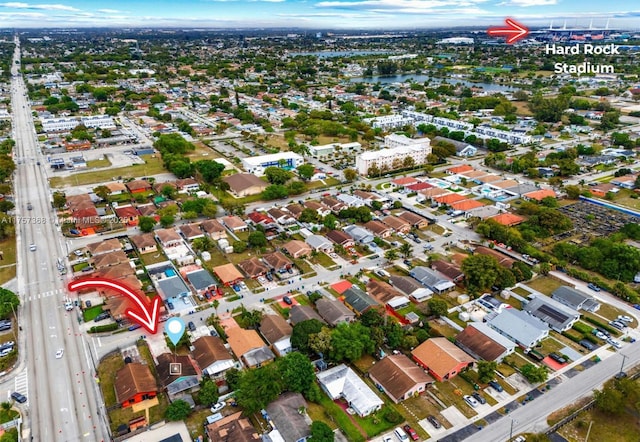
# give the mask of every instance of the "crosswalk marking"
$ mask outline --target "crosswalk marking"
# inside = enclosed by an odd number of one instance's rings
[[[33,294],[26,296],[25,297],[24,301],[28,302],[29,301],[35,301],[35,300],[53,296],[65,293],[65,289],[55,289],[57,290],[52,290],[44,292]]]
[[[27,373],[28,372],[24,371],[17,376],[16,376],[14,380],[15,386],[14,391],[16,391],[20,393],[26,397],[29,398],[28,391],[28,380]]]

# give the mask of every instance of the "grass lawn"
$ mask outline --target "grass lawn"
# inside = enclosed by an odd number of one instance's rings
[[[92,168],[108,167],[112,164],[110,160],[105,156],[102,159],[92,160],[87,161],[87,168],[91,169]]]
[[[203,434],[203,425],[206,421],[206,417],[212,414],[209,408],[207,408],[202,410],[194,412],[184,421],[188,429],[191,436],[194,441],[199,435]]]
[[[569,440],[586,440],[590,422],[593,422],[589,436],[590,440],[602,442],[626,442],[637,441],[640,433],[640,422],[637,417],[628,412],[618,416],[606,414],[594,409],[580,413],[576,419],[560,429],[558,433]]]
[[[74,272],[78,272],[83,270],[84,269],[89,267],[89,263],[87,262],[79,262],[81,263],[74,264],[72,267]]]
[[[295,265],[300,271],[301,274],[307,274],[313,272],[313,270],[306,260],[302,259],[294,259],[293,261]]]
[[[321,421],[328,425],[332,430],[336,430],[337,426],[335,422],[332,418],[330,414],[320,404],[316,404],[312,402],[307,402],[307,412],[308,416],[314,421]]]
[[[474,391],[470,384],[462,379],[458,379],[454,378],[446,382],[437,383],[435,386],[434,391],[441,401],[447,405],[455,405],[465,417],[472,418],[476,416],[475,411],[463,400],[463,395],[471,394]]]
[[[531,295],[531,292],[527,291],[525,288],[521,287],[516,287],[514,288],[509,290],[523,297],[527,297],[527,296]]]
[[[14,419],[20,415],[17,411],[10,409],[8,410],[0,409],[0,423],[3,423],[8,422]]]
[[[336,265],[336,264],[329,256],[324,253],[320,252],[315,256],[310,256],[309,261],[315,264],[319,264],[326,268],[332,267]]]
[[[507,377],[517,372],[516,371],[516,370],[510,366],[505,363],[500,363],[499,365],[498,363],[497,371],[499,371],[503,376]]]
[[[533,289],[550,296],[552,292],[564,285],[560,282],[552,278],[543,276],[535,279],[525,284]]]
[[[95,305],[83,311],[83,317],[85,322],[93,321],[94,318],[99,314],[103,312],[102,305]]]
[[[565,346],[564,343],[560,342],[556,339],[550,337],[545,339],[541,342],[540,347],[536,346],[536,350],[546,356],[552,352],[559,352],[559,350]]]
[[[0,284],[3,284],[16,276],[16,244],[15,237],[11,237],[0,242],[0,249],[3,253],[3,258],[0,262]]]
[[[134,178],[145,176],[149,176],[167,172],[159,155],[154,157],[151,155],[142,155],[141,158],[145,159],[145,164],[135,164],[128,166],[117,168],[73,174],[67,177],[52,177],[50,180],[51,187],[58,188],[66,186],[76,186],[101,183],[111,181],[113,177]]]
[[[114,387],[115,373],[124,366],[124,360],[121,355],[118,353],[103,358],[98,367],[98,374],[103,397],[106,407],[110,407],[116,404],[116,399]]]
[[[145,266],[162,262],[168,260],[165,254],[161,251],[157,251],[139,255],[142,262]]]
[[[350,418],[342,408],[332,401],[329,397],[322,393],[320,404],[319,404],[324,411],[325,414],[331,422],[335,422],[339,428],[343,431],[350,442],[364,442],[365,438],[353,423]]]

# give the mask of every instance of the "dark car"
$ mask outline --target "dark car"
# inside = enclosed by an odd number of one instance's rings
[[[481,404],[486,404],[486,399],[481,395],[477,392],[475,392],[471,395]]]
[[[173,310],[175,308],[172,302],[168,301],[167,300],[167,305],[170,310]]]
[[[586,286],[590,289],[594,291],[599,292],[601,291],[601,288],[596,285],[592,283],[590,283]]]
[[[195,331],[196,329],[196,328],[195,324],[191,321],[189,321],[187,326],[190,331]]]
[[[416,431],[409,425],[405,425],[403,428],[405,431],[410,437],[410,438],[415,441],[420,439]]]
[[[129,331],[133,331],[138,329],[142,327],[141,326],[140,324],[135,324],[131,325],[128,329]]]
[[[579,343],[580,345],[590,351],[594,350],[598,347],[595,344],[586,339],[583,339],[579,341]]]
[[[503,392],[504,390],[503,388],[497,381],[493,380],[489,382],[489,386],[490,386],[499,392]]]
[[[11,398],[15,400],[16,402],[21,403],[25,403],[27,400],[27,398],[23,395],[20,393],[16,391],[15,391],[11,394]]]
[[[567,360],[563,357],[562,356],[555,353],[551,353],[550,355],[549,353],[549,357],[556,362],[563,364],[567,362]]]
[[[441,428],[441,424],[434,416],[430,415],[427,418],[428,421],[437,429]]]
[[[266,273],[266,275],[265,275],[268,281],[271,281],[269,282],[273,281],[273,277],[271,273],[269,272],[270,273]]]
[[[33,208],[32,204],[30,203],[27,204],[27,209],[30,210],[34,209]]]
[[[103,312],[99,314],[94,318],[94,322],[98,322],[106,319],[109,318],[109,313],[107,312]]]
[[[283,302],[284,302],[288,305],[292,305],[293,303],[293,302],[289,296],[285,296],[282,298]]]

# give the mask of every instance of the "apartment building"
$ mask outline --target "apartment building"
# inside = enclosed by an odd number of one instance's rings
[[[249,173],[259,176],[264,175],[264,172],[267,167],[278,167],[289,170],[294,169],[305,163],[303,157],[298,154],[291,152],[281,152],[274,154],[243,158],[242,161],[243,168]]]
[[[385,148],[378,151],[369,151],[359,154],[356,158],[356,168],[359,174],[364,176],[368,174],[369,169],[374,166],[381,170],[391,170],[395,169],[398,163],[402,164],[407,157],[412,157],[416,166],[427,162],[427,157],[431,152],[430,140],[428,138],[414,139],[409,138],[403,135],[391,134],[385,137]]]

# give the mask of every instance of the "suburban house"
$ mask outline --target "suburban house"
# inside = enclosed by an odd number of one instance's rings
[[[160,384],[167,392],[170,397],[173,397],[181,392],[186,391],[198,386],[201,377],[195,367],[193,361],[189,355],[176,355],[169,353],[164,353],[157,356],[157,361],[156,370]]]
[[[348,234],[342,231],[338,230],[330,230],[325,236],[334,243],[343,247],[344,248],[349,248],[355,245],[354,239]]]
[[[222,180],[229,184],[230,192],[237,197],[243,197],[258,194],[264,191],[269,184],[255,175],[246,173],[238,173],[223,177]]]
[[[311,434],[310,426],[311,420],[306,413],[300,413],[300,409],[306,409],[308,405],[300,393],[288,392],[281,395],[266,407],[266,411],[275,428],[264,437],[262,441],[279,442],[305,442],[310,438]],[[236,439],[226,439],[230,442],[236,442]]]
[[[282,210],[278,208],[272,208],[267,211],[268,215],[272,218],[279,224],[285,226],[293,224],[297,221],[288,211]]]
[[[275,356],[272,351],[268,348],[255,330],[248,330],[238,327],[231,327],[226,330],[227,337],[227,341],[231,349],[238,359],[240,359],[247,368],[259,367],[266,364],[274,360]]]
[[[212,289],[215,289],[217,285],[216,282],[210,273],[206,269],[200,268],[183,273],[185,277],[194,289],[195,293],[200,296],[204,295],[204,293]]]
[[[456,336],[456,344],[467,353],[475,358],[480,360],[501,362],[507,356],[515,351],[516,344],[494,330],[486,324],[481,322],[470,322],[465,329]]]
[[[552,329],[560,333],[569,329],[579,320],[580,316],[579,312],[555,300],[544,295],[529,295],[530,301],[522,306],[523,310],[546,323]]]
[[[305,257],[311,254],[312,250],[311,246],[303,241],[299,240],[291,240],[283,245],[283,249],[293,258],[296,259],[300,258]]]
[[[394,309],[400,309],[409,305],[410,303],[409,299],[400,292],[387,283],[371,277],[366,285],[367,293],[381,304],[384,305],[388,305]]]
[[[104,241],[93,243],[88,244],[86,247],[89,252],[93,257],[100,254],[113,252],[122,249],[122,246],[119,240],[115,238],[111,238]]]
[[[359,316],[371,308],[377,308],[381,306],[373,298],[356,286],[353,286],[344,291],[343,296],[345,305],[355,312]]]
[[[255,428],[251,423],[248,418],[242,416],[243,413],[240,411],[227,416],[219,420],[205,426],[208,438],[212,441],[254,442],[262,441],[263,440]]]
[[[155,237],[153,233],[149,232],[150,233],[143,233],[139,235],[133,235],[129,237],[131,241],[137,250],[141,254],[152,253],[157,251],[157,243]]]
[[[277,224],[275,220],[268,215],[262,212],[255,211],[248,214],[247,217],[255,226],[262,225],[266,230],[274,228],[277,228]]]
[[[225,371],[235,366],[235,361],[225,346],[223,341],[219,337],[209,336],[203,336],[192,342],[194,348],[192,355],[203,374],[206,374],[214,378],[223,376]]]
[[[433,295],[433,291],[420,283],[420,282],[413,278],[404,276],[391,275],[390,280],[391,284],[417,302],[422,302],[429,299]]]
[[[413,227],[419,229],[424,229],[428,227],[429,223],[428,219],[419,215],[409,211],[401,212],[397,217],[409,223]]]
[[[253,279],[263,275],[268,272],[268,268],[258,257],[252,257],[237,264],[237,265],[245,274],[248,277]]]
[[[278,251],[277,251],[263,255],[262,259],[267,266],[274,271],[278,272],[282,272],[287,270],[292,267],[292,262],[282,253]]]
[[[328,239],[323,236],[314,234],[307,237],[305,241],[312,249],[319,252],[330,253],[334,251],[334,245]]]
[[[451,290],[455,287],[454,283],[442,275],[438,272],[427,267],[417,266],[410,270],[411,276],[433,291],[434,293],[441,294],[445,293]]]
[[[163,248],[167,248],[174,247],[179,245],[184,244],[183,239],[175,229],[159,229],[155,231],[155,233],[157,239]]]
[[[174,182],[178,191],[184,193],[193,192],[197,192],[200,188],[199,183],[195,179],[188,177],[190,178],[178,179]]]
[[[124,193],[128,191],[126,187],[123,183],[119,182],[109,182],[111,183],[106,183],[103,185],[109,189],[109,195],[119,195]]]
[[[461,157],[470,157],[476,155],[477,151],[477,148],[465,142],[452,139],[440,136],[436,136],[433,140],[433,142],[444,142],[450,144],[454,146],[456,150],[456,156]]]
[[[229,286],[233,285],[243,280],[244,278],[243,274],[231,263],[214,267],[213,270],[218,278],[224,285]]]
[[[179,226],[180,233],[182,234],[184,238],[190,242],[198,238],[203,238],[205,235],[201,229],[199,223],[192,223],[188,224],[184,224]]]
[[[167,181],[163,182],[155,182],[152,186],[153,191],[159,194],[162,194],[164,189],[167,187],[177,190],[177,186],[175,182],[176,181]]]
[[[356,196],[351,195],[343,193],[341,193],[335,196],[341,202],[346,205],[346,206],[355,208],[364,206],[365,204],[364,200]]]
[[[122,223],[129,227],[136,226],[138,225],[138,218],[140,214],[136,208],[131,205],[126,205],[122,206],[114,207],[113,209],[119,223]]]
[[[142,193],[147,192],[152,190],[151,184],[146,180],[132,180],[132,181],[125,183],[125,185],[131,194]]]
[[[600,307],[600,303],[592,297],[574,288],[566,286],[561,286],[554,291],[551,295],[553,299],[575,310],[583,310],[589,312],[596,312]]]
[[[284,356],[292,350],[290,338],[291,337],[292,329],[291,325],[280,315],[265,315],[262,320],[259,327],[260,333],[271,346],[274,352],[279,356]]]
[[[97,255],[90,258],[89,262],[92,263],[94,268],[98,269],[110,266],[114,266],[119,264],[128,263],[129,259],[126,253],[122,250],[118,250],[113,252]]]
[[[413,362],[404,354],[390,355],[378,362],[369,370],[368,374],[372,381],[388,395],[392,399],[394,403],[398,403],[409,398],[422,393],[427,389],[428,385],[433,383],[434,379],[423,371],[424,370]]]
[[[341,210],[348,208],[346,207],[348,206],[339,200],[331,196],[324,196],[326,197],[322,197],[320,201],[326,206],[330,208],[333,212],[337,213]]]
[[[365,417],[380,409],[384,403],[352,369],[343,364],[341,364],[330,369],[317,374],[317,378],[323,391],[333,400],[344,399],[348,405],[352,409],[361,417]]]
[[[245,231],[248,230],[248,226],[245,221],[238,217],[239,216],[232,215],[228,216],[220,217],[220,222],[228,229],[233,232]]]
[[[403,219],[393,215],[389,215],[382,219],[382,222],[391,228],[396,232],[406,234],[411,230],[411,224]]]
[[[374,242],[374,237],[371,232],[359,226],[355,225],[349,225],[344,228],[344,232],[353,238],[354,241],[361,244],[368,244]]]
[[[459,348],[446,338],[441,337],[427,339],[411,352],[413,358],[419,365],[428,370],[430,375],[440,382],[451,379],[463,370],[472,367],[476,360]]]
[[[330,300],[323,297],[316,302],[316,307],[320,316],[330,325],[334,327],[343,322],[352,322],[355,318],[355,313],[348,308],[339,300]]]
[[[304,208],[301,204],[294,203],[287,205],[285,208],[294,218],[298,219]]]
[[[217,241],[223,239],[227,237],[227,232],[224,226],[216,219],[210,219],[203,221],[200,225],[202,229],[212,240]]]
[[[364,224],[365,228],[370,231],[376,236],[380,238],[387,238],[392,235],[393,231],[392,229],[383,223],[377,220],[372,220]]]
[[[528,350],[534,347],[549,335],[549,328],[546,323],[535,317],[523,311],[512,308],[506,308],[496,314],[489,314],[485,317],[486,323],[493,329],[514,342],[524,349]]]
[[[455,283],[460,283],[464,278],[464,274],[458,266],[454,264],[444,261],[440,260],[436,260],[431,263],[431,268],[436,271],[443,275],[450,280]]]
[[[515,260],[503,254],[497,250],[482,246],[477,246],[474,250],[474,254],[480,254],[494,257],[502,267],[511,268]]]
[[[327,207],[321,203],[317,201],[309,200],[310,201],[305,201],[303,205],[307,208],[316,212],[320,217],[324,217],[331,213],[331,209]]]
[[[157,396],[158,390],[156,381],[148,365],[136,362],[132,362],[127,364],[117,371],[114,384],[117,402],[124,408],[148,399],[152,399]]]
[[[294,325],[301,322],[312,319],[315,319],[321,322],[325,322],[315,311],[311,306],[305,305],[294,305],[290,310],[289,318],[291,325]]]

